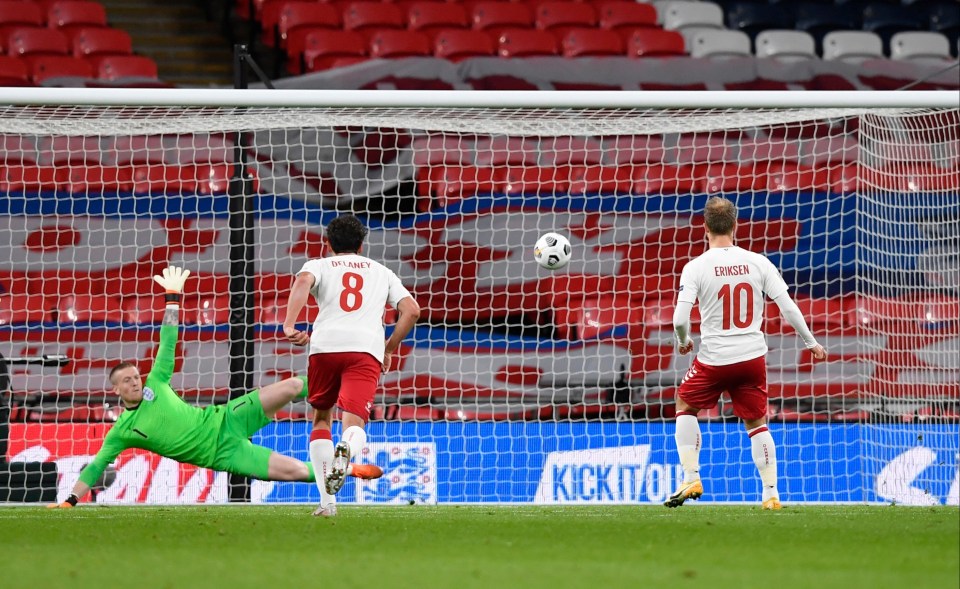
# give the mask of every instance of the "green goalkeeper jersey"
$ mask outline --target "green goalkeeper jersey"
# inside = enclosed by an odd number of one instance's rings
[[[101,448],[92,462],[83,469],[78,480],[92,487],[108,465],[123,451],[130,448],[144,449],[177,461],[203,467],[211,467],[214,458],[224,413],[221,407],[211,406],[201,409],[185,403],[170,387],[175,361],[175,349],[179,329],[178,325],[162,325],[160,332],[160,346],[153,366],[145,382],[142,402],[135,408],[125,410],[107,434]]]

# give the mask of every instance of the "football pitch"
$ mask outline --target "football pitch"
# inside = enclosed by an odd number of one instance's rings
[[[312,518],[310,506],[180,507],[83,507],[68,511],[33,508],[0,509],[0,586],[6,589],[59,587],[214,588],[495,588],[641,588],[656,587],[712,589],[755,587],[788,588],[960,588],[960,509],[949,507],[786,506],[781,512],[761,512],[758,507],[693,505],[674,510],[651,506],[501,507],[452,506],[343,507],[335,519]]]

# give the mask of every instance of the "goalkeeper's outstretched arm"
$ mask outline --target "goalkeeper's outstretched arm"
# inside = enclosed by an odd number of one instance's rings
[[[165,383],[169,383],[173,374],[175,363],[175,350],[178,337],[179,311],[183,287],[190,271],[175,266],[171,266],[163,270],[162,276],[154,276],[154,280],[165,289],[166,308],[160,332],[160,345],[150,376],[159,379]]]
[[[62,502],[49,504],[47,508],[72,508],[82,499],[101,476],[108,465],[113,462],[116,458],[126,447],[120,439],[111,432],[107,435],[101,448],[93,459],[82,471],[70,494]]]

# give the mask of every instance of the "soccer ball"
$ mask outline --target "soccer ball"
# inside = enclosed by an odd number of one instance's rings
[[[553,232],[549,232],[541,236],[536,242],[534,252],[534,256],[538,264],[543,267],[551,270],[555,270],[566,266],[570,260],[572,250],[571,245],[568,239],[562,235]]]

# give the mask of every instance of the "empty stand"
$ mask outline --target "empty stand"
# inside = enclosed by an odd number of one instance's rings
[[[562,54],[566,57],[588,57],[621,56],[624,52],[624,43],[619,35],[614,35],[609,31],[593,29],[572,29],[564,36],[562,42]]]
[[[32,57],[30,77],[35,84],[41,84],[64,78],[71,78],[90,79],[95,77],[93,66],[86,60],[70,56],[45,56]]]
[[[47,12],[48,27],[57,28],[63,30],[81,27],[107,27],[106,11],[103,5],[98,2],[71,0],[51,3]]]
[[[370,56],[381,58],[400,58],[432,55],[432,48],[431,41],[428,35],[418,31],[384,30],[373,34],[370,43]]]
[[[21,1],[11,1],[5,0],[0,2],[0,53],[6,50],[7,40],[9,33],[18,28],[26,28],[39,27],[43,25],[45,16],[40,7],[32,3]]]
[[[745,57],[752,57],[750,38],[743,31],[717,30],[704,30],[693,35],[692,44],[689,49],[692,57],[726,58]]]
[[[109,55],[127,55],[132,54],[132,43],[130,35],[125,30],[102,28],[81,28],[72,33],[72,48],[74,57],[97,57]]]
[[[311,31],[325,29],[341,29],[341,14],[334,6],[312,2],[288,2],[281,6],[278,16],[276,27],[278,45],[287,50],[287,57],[297,64],[304,49],[304,40],[307,33]]]
[[[759,33],[755,39],[756,57],[771,58],[785,62],[796,62],[817,59],[816,48],[814,38],[808,33],[804,31],[780,30],[772,30]]]
[[[666,9],[662,16],[662,20],[664,29],[682,32],[687,29],[696,27],[697,28],[724,29],[724,18],[722,9],[717,5],[710,2],[670,2],[665,5]]]
[[[32,295],[15,295],[4,293],[0,295],[0,325],[6,325],[42,322],[46,320],[47,314],[43,297]]]
[[[440,31],[447,29],[467,28],[470,23],[470,18],[466,9],[461,5],[454,3],[418,2],[409,7],[407,14],[407,22],[410,30],[417,31],[433,37]]]
[[[439,33],[436,38],[434,48],[434,56],[455,61],[471,57],[480,57],[493,56],[496,51],[494,42],[486,32],[478,31],[445,30]]]
[[[625,41],[637,30],[658,27],[656,10],[652,5],[634,2],[607,2],[600,5],[597,10],[598,24],[601,29],[617,31]]]
[[[475,5],[473,11],[471,20],[474,29],[478,30],[489,31],[496,34],[505,29],[512,28],[532,28],[534,21],[533,14],[528,6],[520,3],[498,2],[483,2]]]
[[[821,44],[824,37],[828,32],[840,30],[851,30],[858,29],[860,25],[860,16],[854,11],[848,7],[837,6],[830,4],[808,3],[799,4],[795,9],[795,19],[794,28],[811,34],[817,43]]]
[[[342,14],[344,30],[360,32],[371,32],[377,29],[399,29],[406,28],[406,19],[400,8],[392,4],[377,2],[353,2],[346,6]]]
[[[45,55],[65,55],[69,53],[69,43],[65,34],[57,30],[37,28],[16,28],[9,33],[7,39],[7,54],[22,56]]]
[[[668,31],[656,29],[636,31],[632,34],[627,43],[627,55],[631,57],[661,57],[682,56],[686,54],[685,41],[682,35],[674,31]]]
[[[30,71],[27,62],[20,58],[11,56],[0,55],[0,86],[24,86],[32,84],[30,80]]]
[[[158,76],[157,64],[151,59],[146,57],[133,55],[112,55],[99,58],[97,62],[97,78],[104,80],[143,79],[157,80]]]
[[[565,1],[567,2],[545,2],[538,5],[535,14],[535,26],[541,30],[553,31],[560,37],[573,28],[591,28],[595,26],[597,21],[596,13],[592,5],[586,3]]]
[[[742,2],[732,5],[728,10],[726,16],[726,24],[730,29],[744,32],[751,38],[755,38],[761,31],[772,29],[788,29],[793,27],[793,16],[781,6],[772,5],[763,3]]]
[[[72,294],[60,297],[53,309],[56,322],[62,324],[96,322],[103,322],[120,323],[123,319],[123,313],[118,301],[110,297],[99,295],[90,295]]]
[[[520,57],[549,56],[558,55],[557,39],[550,32],[530,29],[510,29],[502,32],[498,40],[498,54],[502,57],[515,58]]]
[[[303,58],[307,71],[320,71],[334,67],[364,60],[367,52],[367,42],[363,35],[355,32],[341,31],[311,31],[306,36]]]
[[[865,31],[835,31],[825,35],[823,42],[823,59],[829,61],[834,60],[852,63],[859,63],[872,59],[884,59],[882,39],[874,33]]]
[[[929,64],[940,65],[952,60],[950,53],[949,40],[943,34],[935,32],[901,32],[893,35],[891,39],[891,59]]]
[[[906,31],[919,30],[925,28],[925,22],[921,15],[915,10],[907,7],[882,4],[872,4],[864,8],[862,24],[863,30],[877,33],[887,46],[891,38],[895,33]],[[960,11],[960,6],[956,7]]]

